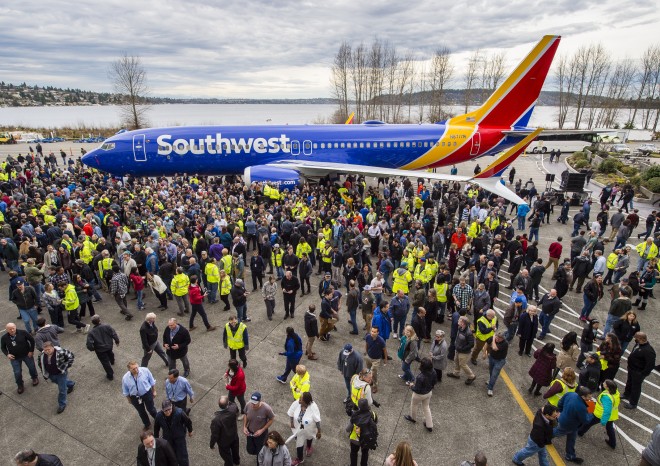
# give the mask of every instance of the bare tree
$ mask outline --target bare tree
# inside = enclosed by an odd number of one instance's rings
[[[464,99],[465,113],[467,113],[469,105],[472,103],[472,95],[475,84],[477,80],[477,76],[480,66],[482,52],[478,49],[469,57],[465,78],[465,86]]]
[[[646,49],[642,58],[642,65],[637,78],[638,88],[637,97],[633,109],[633,113],[629,123],[634,124],[638,110],[642,101],[649,93],[648,89],[653,81],[654,70],[660,61],[660,45],[654,45]]]
[[[122,124],[127,126],[130,129],[139,129],[147,126],[146,115],[149,109],[146,99],[148,89],[146,71],[139,56],[130,56],[125,53],[122,57],[112,63],[108,72],[109,77],[113,84],[115,92],[121,95],[123,99],[122,114]]]
[[[579,129],[583,116],[584,111],[590,98],[598,88],[603,77],[607,75],[610,63],[608,54],[601,44],[593,44],[589,46],[584,46],[578,49],[574,58],[576,61],[576,84],[575,88],[576,96],[575,103],[576,111],[574,128]]]
[[[561,56],[559,60],[557,71],[557,77],[559,96],[558,126],[561,130],[566,123],[573,101],[573,91],[575,86],[576,76],[576,62],[575,57],[569,59],[567,56]]]
[[[335,57],[332,69],[332,89],[333,95],[337,100],[339,104],[339,110],[338,119],[343,122],[348,118],[349,112],[349,70],[351,63],[351,47],[347,42],[343,42],[340,47]]]
[[[397,73],[395,91],[396,93],[394,110],[392,116],[392,122],[397,123],[402,121],[401,109],[406,97],[410,98],[412,81],[414,76],[414,57],[412,52],[408,52],[403,58],[399,60],[399,65],[397,68]]]
[[[350,72],[356,109],[356,114],[357,122],[362,122],[364,118],[365,112],[364,105],[367,86],[368,71],[367,66],[367,51],[363,42],[353,50]]]
[[[618,62],[609,78],[606,91],[599,104],[600,110],[595,126],[598,127],[612,127],[616,125],[619,113],[623,105],[628,99],[632,82],[636,72],[633,60],[628,59]]]
[[[446,47],[441,47],[435,51],[431,64],[431,68],[430,75],[428,79],[428,83],[431,94],[430,99],[430,108],[429,121],[436,122],[446,118],[446,113],[442,110],[445,89],[453,76],[454,66],[451,60],[451,51]]]

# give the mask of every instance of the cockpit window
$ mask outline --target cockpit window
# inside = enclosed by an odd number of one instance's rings
[[[115,147],[115,143],[104,143],[100,148],[100,150],[109,151],[109,150],[113,150]]]

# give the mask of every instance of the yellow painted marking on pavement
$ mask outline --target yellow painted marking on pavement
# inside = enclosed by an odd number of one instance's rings
[[[531,424],[534,419],[534,413],[533,413],[513,382],[508,376],[504,370],[501,370],[500,376],[507,386],[521,409],[528,419]],[[564,461],[559,454],[553,445],[546,446],[546,448],[555,465],[560,466],[566,466]]]

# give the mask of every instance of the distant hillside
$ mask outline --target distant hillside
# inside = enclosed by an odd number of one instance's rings
[[[4,107],[33,106],[59,106],[112,105],[121,104],[122,100],[121,96],[117,94],[88,91],[78,89],[32,86],[23,83],[17,85],[0,81],[0,106]],[[147,97],[146,102],[152,104],[314,104],[335,104],[337,100],[330,98],[294,99],[255,99],[237,98],[229,99],[207,98],[179,98]],[[464,105],[465,89],[446,89],[444,93],[445,105]],[[552,91],[542,91],[537,105],[558,106],[558,92]],[[487,90],[473,89],[470,105],[479,105],[491,93]],[[421,101],[429,102],[428,93],[418,93],[411,95],[412,103],[417,104]],[[384,96],[380,100],[387,100],[388,96]]]

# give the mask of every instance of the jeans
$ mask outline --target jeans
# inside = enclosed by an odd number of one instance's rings
[[[404,373],[403,376],[404,381],[409,382],[413,382],[414,380],[414,376],[411,370],[411,364],[408,363],[404,361],[402,361],[401,367]]]
[[[344,378],[345,386],[347,390],[347,398],[350,398],[351,396],[351,377],[342,377]]]
[[[489,371],[490,377],[487,386],[487,390],[493,390],[495,384],[499,376],[502,369],[506,363],[506,359],[497,360],[490,356],[489,357]]]
[[[54,383],[58,384],[58,407],[65,407],[67,404],[67,391],[75,385],[75,382],[68,380],[66,372],[65,373],[57,374],[49,375],[49,379]]]
[[[144,295],[144,290],[138,290],[136,291],[137,299],[137,305],[138,309],[140,309],[144,307],[143,299]]]
[[[505,335],[505,340],[506,338],[507,342],[511,342],[514,338],[517,331],[519,322],[517,320],[512,322],[511,323],[507,328]]]
[[[526,220],[525,216],[519,216],[517,217],[518,221],[518,230],[525,230],[525,220]]]
[[[289,358],[287,357],[286,361],[286,365],[284,373],[279,377],[285,381],[286,381],[290,372],[295,372],[295,368],[299,363],[301,358]]]
[[[553,434],[554,438],[560,437],[565,435],[567,437],[566,442],[566,452],[565,459],[570,460],[576,458],[575,445],[577,438],[577,430],[572,430],[570,431],[566,430],[560,426],[554,427]]]
[[[211,326],[208,320],[207,315],[202,304],[192,304],[192,311],[190,315],[189,322],[189,328],[193,328],[194,321],[196,314],[200,315],[207,330]],[[240,322],[240,316],[239,319]]]
[[[356,314],[357,308],[353,308],[355,309],[349,309],[349,313],[353,328],[352,331],[357,334],[358,332],[358,328],[356,322]]]
[[[604,335],[607,335],[610,331],[611,330],[613,325],[616,321],[620,320],[620,318],[612,315],[608,314],[606,321],[605,326],[603,330]]]
[[[548,454],[545,446],[540,447],[528,436],[527,444],[520,450],[514,454],[513,458],[513,462],[522,463],[526,459],[534,455],[534,454],[538,454],[539,462],[539,466],[549,466]]]
[[[24,385],[22,377],[22,363],[25,363],[29,371],[31,379],[38,379],[38,374],[33,357],[26,356],[21,358],[16,358],[10,361],[14,375],[15,381],[18,387],[23,387]]]
[[[33,333],[32,325],[34,328],[35,333],[38,327],[36,322],[38,315],[37,309],[33,307],[29,309],[20,309],[19,307],[19,312],[26,328],[27,333]]]
[[[625,238],[618,238],[617,236],[616,242],[613,249],[615,250],[624,247],[626,244],[627,239]]]
[[[643,270],[644,270],[646,265],[648,261],[647,259],[643,259],[640,257],[639,261],[638,259],[638,263],[637,272],[639,273]]]
[[[543,312],[542,311],[539,315],[539,321],[541,324],[542,328],[541,332],[539,336],[540,339],[545,337],[546,334],[549,333],[549,328],[551,323],[555,316],[553,315],[551,316]]]
[[[588,318],[590,314],[595,306],[597,302],[596,300],[592,301],[584,294],[583,296],[584,306],[582,309],[581,313],[581,317]]]
[[[601,419],[598,418],[591,414],[589,419],[586,424],[583,424],[580,428],[578,432],[578,436],[583,436],[591,427],[597,424],[601,423]],[[612,421],[608,421],[605,426],[605,429],[608,436],[609,445],[612,447],[616,447],[616,437],[614,428],[614,424]]]
[[[531,228],[530,229],[529,240],[530,242],[534,240],[534,236],[538,242],[539,238],[539,228],[535,228],[533,227]]]
[[[31,285],[34,289],[37,297],[37,307],[41,309],[41,304],[42,300],[41,299],[42,295],[45,291],[44,286],[41,282],[35,284],[31,284]]]
[[[573,231],[571,235],[571,237],[573,237],[577,236],[581,226],[579,223],[575,223],[574,221],[574,227]],[[616,247],[615,248],[616,250]]]
[[[209,295],[209,303],[214,304],[217,300],[218,283],[217,282],[215,283],[208,283]]]
[[[394,317],[394,321],[392,327],[392,332],[399,335],[399,336],[403,336],[404,332],[405,324],[407,315],[399,318],[398,317]]]
[[[247,312],[246,308],[247,308],[246,304],[243,304],[239,305],[235,305],[237,314],[237,318],[239,323],[247,319]]]

